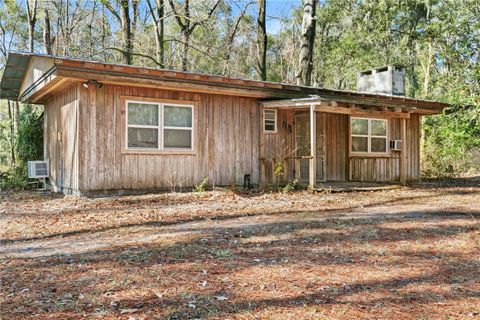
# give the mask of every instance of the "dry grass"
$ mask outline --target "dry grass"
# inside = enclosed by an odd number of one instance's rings
[[[30,193],[1,194],[1,288],[1,319],[184,319],[188,318],[209,319],[480,319],[480,187],[444,187],[436,189],[430,186],[380,192],[333,194],[312,194],[305,192],[243,195],[220,191],[197,194],[168,194],[99,199],[80,199]]]

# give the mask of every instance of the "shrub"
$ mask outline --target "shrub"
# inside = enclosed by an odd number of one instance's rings
[[[283,188],[283,192],[286,193],[288,193],[298,189],[299,187],[297,179],[294,179],[294,180],[290,182]]]
[[[22,162],[21,164],[11,168],[1,174],[0,179],[0,190],[9,189],[26,189],[29,185],[29,180],[26,167]]]
[[[17,159],[26,163],[31,160],[39,160],[43,159],[43,114],[37,107],[33,107],[30,105],[25,105],[21,110],[20,115],[20,119],[16,141],[16,147]]]
[[[206,176],[201,182],[201,183],[196,186],[195,187],[193,191],[196,192],[205,192],[208,186],[208,179]]]
[[[480,146],[480,106],[472,106],[470,107],[454,107],[445,114],[441,115],[426,117],[423,124],[424,138],[422,145],[422,175],[426,177],[445,177],[456,176],[460,174],[480,173],[480,158],[479,154]]]

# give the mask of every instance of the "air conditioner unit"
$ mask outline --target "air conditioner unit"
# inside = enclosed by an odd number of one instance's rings
[[[48,165],[48,161],[28,161],[28,177],[31,178],[48,178],[49,174]]]
[[[402,141],[400,140],[391,140],[390,143],[390,150],[395,151],[401,151],[402,149]]]

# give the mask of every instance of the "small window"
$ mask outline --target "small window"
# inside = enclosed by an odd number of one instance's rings
[[[126,136],[127,140],[127,148],[137,150],[167,150],[171,149],[180,150],[193,150],[193,106],[189,105],[166,104],[145,102],[126,101],[127,117],[126,122],[127,128]]]
[[[276,110],[266,109],[264,111],[264,132],[266,132],[275,133],[277,129],[276,126],[277,125],[276,122],[277,111]]]
[[[381,119],[353,118],[351,118],[351,134],[352,138],[351,149],[352,153],[387,153],[387,120]]]

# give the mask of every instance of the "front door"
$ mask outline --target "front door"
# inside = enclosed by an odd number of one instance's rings
[[[302,183],[308,183],[309,179],[309,170],[310,166],[309,164],[311,152],[310,143],[310,120],[309,113],[298,113],[295,120],[296,164],[296,178]],[[324,165],[325,161],[324,138],[324,113],[317,113],[316,118],[317,123],[316,126],[316,134],[317,132],[316,143],[317,147],[316,154],[316,178],[317,182],[325,181],[325,167]]]

